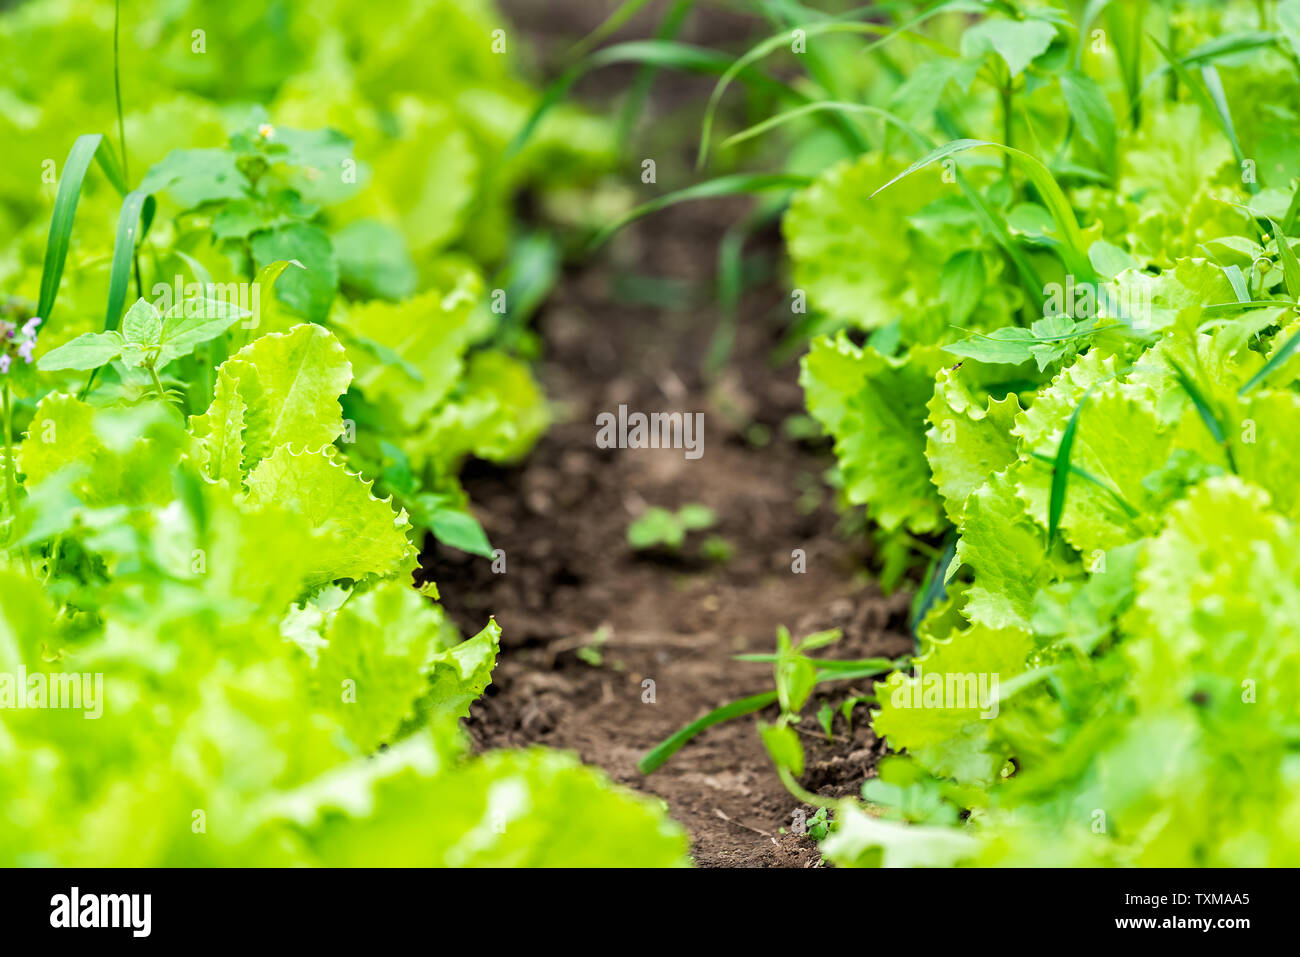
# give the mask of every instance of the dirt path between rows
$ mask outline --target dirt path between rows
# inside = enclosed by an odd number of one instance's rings
[[[546,356],[539,373],[563,417],[518,469],[471,466],[464,483],[493,544],[506,552],[506,572],[494,575],[488,562],[439,547],[425,558],[459,626],[475,631],[492,612],[503,628],[503,651],[492,685],[472,712],[468,727],[479,748],[541,744],[575,751],[622,783],[660,795],[692,835],[695,860],[705,866],[811,866],[820,859],[813,840],[788,833],[798,802],[781,786],[760,744],[753,715],[709,730],[647,779],[636,770],[637,759],[660,740],[721,703],[772,688],[771,666],[734,662],[737,652],[773,650],[776,627],[784,623],[797,635],[832,626],[845,629],[835,656],[897,655],[908,651],[906,594],[885,598],[862,574],[862,545],[835,533],[837,515],[820,476],[831,462],[825,448],[807,448],[782,437],[782,422],[803,403],[794,363],[773,369],[768,359],[781,328],[767,320],[783,294],[770,284],[748,296],[733,368],[715,389],[706,389],[697,370],[715,315],[709,302],[674,310],[629,304],[624,293],[629,275],[648,264],[706,297],[713,253],[725,216],[698,206],[642,224],[616,246],[616,252],[566,276],[539,320]],[[638,555],[625,543],[627,524],[648,506],[675,507],[702,502],[720,517],[713,531],[734,546],[734,557],[719,565],[699,557],[697,532],[679,557]],[[705,412],[704,455],[689,461],[680,450],[607,450],[596,447],[596,415],[624,404],[631,410]],[[838,717],[830,744],[810,715],[801,727],[810,755],[805,785],[826,794],[855,793],[882,750],[859,708],[851,733]],[[605,636],[599,660],[579,652],[597,634]],[[870,690],[864,682],[832,692],[831,702]],[[806,553],[806,573],[791,571],[795,548]],[[644,701],[644,680],[654,681],[654,703]]]
[[[838,657],[893,656],[911,651],[905,594],[885,598],[867,576],[864,537],[835,533],[839,518],[822,476],[832,462],[826,444],[802,445],[783,436],[783,422],[804,410],[794,361],[774,367],[771,354],[789,326],[788,292],[777,285],[780,248],[775,228],[751,243],[763,276],[741,302],[739,334],[727,373],[707,385],[700,368],[717,319],[713,287],[718,242],[749,206],[741,200],[676,207],[627,229],[599,258],[566,273],[535,323],[545,343],[540,375],[559,419],[526,462],[511,470],[471,464],[464,483],[492,543],[506,552],[506,574],[493,574],[490,562],[437,546],[423,560],[457,625],[472,633],[493,613],[503,628],[503,649],[492,683],[466,723],[479,749],[536,744],[573,750],[623,784],[661,796],[691,835],[694,859],[702,866],[815,866],[820,860],[814,840],[791,832],[799,802],[782,787],[762,747],[753,715],[708,730],[647,778],[636,771],[637,760],[660,740],[722,703],[773,688],[771,666],[735,662],[735,653],[773,650],[778,624],[797,634],[840,626],[846,637],[827,652]],[[659,163],[659,191],[691,181],[689,142],[712,79],[663,73],[657,80],[643,139]],[[855,794],[882,752],[860,707],[851,729],[837,716],[829,744],[812,716],[812,706],[799,729],[809,753],[804,786],[826,795]],[[680,557],[638,555],[626,545],[626,526],[648,506],[675,507],[700,502],[718,513],[715,533],[732,545],[731,560],[715,564],[699,556],[700,533],[694,533]],[[688,461],[681,450],[605,450],[596,446],[596,416],[624,404],[632,411],[705,413],[703,457]],[[545,5],[502,0],[544,75],[558,75],[570,45],[610,12],[587,0],[556,0]],[[723,48],[743,43],[750,19],[710,6],[693,13],[681,40]],[[614,69],[578,86],[594,111],[609,92],[625,89],[631,73]],[[664,5],[654,2],[615,39],[650,36]],[[830,691],[832,704],[871,688],[862,682]],[[795,548],[806,553],[806,572],[791,570]],[[602,636],[598,658],[582,648]],[[654,702],[645,701],[645,680],[654,681]]]

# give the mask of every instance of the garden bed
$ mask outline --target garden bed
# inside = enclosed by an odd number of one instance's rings
[[[571,749],[621,782],[660,795],[691,834],[696,862],[711,866],[812,865],[820,860],[815,841],[791,835],[792,814],[800,806],[773,773],[751,718],[707,730],[648,778],[635,769],[638,759],[659,741],[719,704],[771,688],[771,666],[734,662],[737,653],[771,651],[778,623],[799,634],[838,626],[846,633],[835,653],[853,658],[909,653],[908,595],[885,596],[862,576],[862,547],[835,533],[836,512],[819,476],[832,463],[827,448],[796,443],[782,435],[782,422],[802,409],[796,364],[770,365],[779,326],[745,321],[732,365],[712,398],[696,370],[717,314],[709,303],[662,310],[617,300],[619,277],[653,262],[667,277],[695,285],[707,283],[725,209],[699,206],[638,227],[609,255],[565,275],[538,323],[546,344],[540,378],[564,416],[518,469],[470,467],[464,481],[491,541],[507,555],[504,575],[482,559],[464,560],[440,546],[424,560],[445,594],[444,604],[463,628],[491,611],[503,628],[503,651],[485,696],[472,710],[468,727],[481,748],[542,744]],[[626,544],[626,527],[645,506],[677,507],[694,501],[715,509],[719,520],[713,531],[732,544],[734,557],[717,567],[694,555],[641,557]],[[634,408],[705,411],[705,455],[689,462],[680,450],[601,450],[595,443],[595,416],[623,402]],[[802,728],[809,751],[809,787],[828,796],[855,793],[883,749],[859,707],[851,736],[838,718],[832,744],[810,718]],[[717,395],[772,435],[768,445],[755,447],[729,426]],[[751,318],[771,312],[783,294],[769,283],[752,291],[741,308]],[[607,636],[595,667],[578,654],[602,628]],[[791,552],[798,547],[807,553],[807,572],[793,573]],[[832,702],[870,689],[865,681],[835,691]],[[644,678],[655,680],[656,703],[642,703]],[[791,504],[810,494],[817,504],[805,514]]]

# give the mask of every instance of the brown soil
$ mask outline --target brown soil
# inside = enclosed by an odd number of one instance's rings
[[[808,449],[782,437],[781,422],[802,410],[795,365],[773,368],[768,361],[778,330],[760,321],[782,298],[770,284],[746,298],[738,347],[729,371],[712,389],[700,381],[699,358],[716,316],[708,304],[673,311],[632,305],[615,298],[625,259],[654,263],[674,278],[705,281],[722,219],[716,210],[693,209],[666,215],[637,227],[611,257],[566,275],[538,323],[546,345],[540,376],[564,417],[516,470],[471,466],[464,483],[494,546],[506,552],[506,573],[494,575],[489,562],[440,547],[425,558],[452,615],[464,629],[478,629],[490,612],[502,626],[504,650],[492,684],[471,715],[470,730],[480,748],[538,743],[573,750],[621,782],[660,795],[691,834],[697,863],[715,866],[809,866],[820,860],[814,841],[785,833],[799,804],[781,785],[760,744],[752,715],[708,730],[647,779],[634,767],[646,749],[719,704],[772,688],[770,666],[734,662],[735,653],[773,650],[776,627],[785,623],[795,635],[841,626],[846,636],[831,651],[842,658],[903,654],[912,646],[905,629],[907,595],[885,598],[863,577],[860,545],[835,534],[836,510],[822,489],[821,474],[830,463],[825,448]],[[704,454],[688,461],[681,450],[603,450],[596,446],[596,415],[623,404],[636,411],[704,411]],[[882,750],[859,709],[851,733],[838,716],[828,744],[809,708],[801,728],[810,757],[804,784],[824,794],[855,792]],[[648,506],[674,507],[696,501],[716,510],[718,523],[709,533],[724,537],[735,550],[729,562],[713,564],[698,555],[703,533],[693,532],[681,554],[638,555],[626,543],[627,525]],[[597,633],[605,635],[598,667],[578,655]],[[870,687],[862,683],[828,692],[832,704]],[[756,423],[771,436],[763,446],[745,440]],[[792,572],[792,550],[806,551],[806,573]],[[655,703],[643,702],[643,680],[654,680]]]
[[[884,597],[868,577],[862,536],[836,535],[837,511],[821,477],[831,462],[826,446],[804,446],[784,437],[782,423],[803,410],[795,363],[773,366],[771,356],[791,318],[772,274],[780,252],[776,233],[755,240],[752,255],[767,275],[743,299],[738,340],[727,372],[709,384],[700,372],[717,316],[712,287],[718,240],[747,207],[741,201],[680,206],[633,226],[589,264],[566,273],[536,322],[545,346],[539,373],[560,418],[525,463],[511,470],[471,464],[463,478],[477,515],[506,560],[505,574],[493,574],[490,563],[437,545],[423,557],[427,574],[439,582],[448,611],[464,630],[477,630],[492,613],[503,628],[503,651],[492,683],[466,723],[479,748],[540,744],[573,750],[623,784],[661,796],[691,835],[694,857],[701,866],[815,866],[821,861],[814,840],[792,834],[792,815],[802,806],[780,783],[759,739],[754,715],[717,726],[694,739],[654,774],[643,778],[635,763],[654,744],[722,703],[773,688],[771,666],[733,661],[736,653],[772,651],[781,623],[797,636],[828,627],[842,627],[845,638],[828,651],[836,657],[894,656],[910,651],[906,594]],[[855,793],[883,750],[859,707],[851,731],[837,715],[829,744],[813,716],[819,703],[871,691],[866,681],[816,692],[799,728],[809,755],[803,785],[827,796]],[[705,412],[703,456],[688,461],[681,450],[606,450],[596,447],[596,415],[624,404],[631,410]],[[718,522],[708,533],[692,532],[681,554],[636,554],[626,543],[627,525],[650,505],[674,508],[695,501],[716,510]],[[717,564],[700,557],[700,542],[709,535],[722,536],[735,550],[730,560]],[[598,9],[586,21],[561,28],[570,38],[595,25]],[[806,573],[791,571],[795,548],[806,553]],[[598,659],[581,649],[603,636]],[[654,703],[643,701],[645,680],[654,681]],[[546,29],[519,17],[530,34]],[[539,35],[537,49],[556,46]]]

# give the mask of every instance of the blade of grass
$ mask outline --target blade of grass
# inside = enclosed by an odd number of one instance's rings
[[[626,0],[594,29],[571,47],[565,58],[570,61],[576,61],[584,56],[623,26],[647,4],[648,0]]]
[[[1103,480],[1077,465],[1071,464],[1069,468],[1070,473],[1094,485],[1107,493],[1128,518],[1135,519],[1140,516],[1140,512],[1133,506],[1115,489]],[[1033,451],[1031,455],[1033,459],[1054,468],[1056,464],[1056,457]]]
[[[1251,301],[1245,277],[1238,265],[1234,264],[1220,267],[1228,280],[1239,303],[1245,303]]]
[[[1222,119],[1211,100],[1208,92],[1202,84],[1198,83],[1188,67],[1164,44],[1152,36],[1148,37],[1164,58],[1168,67],[1188,90],[1206,115],[1222,128]]]
[[[1209,401],[1183,366],[1170,356],[1165,358],[1172,369],[1179,384],[1193,402],[1199,416],[1214,440],[1224,448],[1226,458],[1232,471],[1237,472],[1235,458],[1226,431]]]
[[[529,319],[554,286],[560,272],[562,255],[558,243],[550,233],[544,230],[536,230],[511,241],[506,261],[497,274],[495,287],[506,290],[507,300],[514,305],[499,321],[495,335],[500,345],[508,350],[516,350],[528,327]]]
[[[778,701],[777,691],[768,691],[733,701],[712,711],[682,728],[645,754],[637,764],[638,769],[644,776],[658,769],[676,752],[698,734],[719,723],[759,711]],[[839,669],[820,669],[816,678],[817,685],[828,681],[852,681],[880,674],[896,667],[895,661],[883,659],[868,659],[863,662],[847,662],[857,667]],[[779,656],[772,655],[773,661]]]
[[[774,690],[739,699],[716,709],[679,730],[643,756],[636,766],[643,775],[649,775],[665,763],[669,758],[694,737],[716,724],[759,711],[776,702],[778,696]]]
[[[1300,300],[1300,263],[1297,258],[1281,228],[1275,221],[1268,218],[1278,250],[1278,257],[1283,267],[1284,281],[1288,293],[1293,300]]]
[[[912,608],[910,628],[919,648],[919,639],[918,628],[931,608],[946,596],[947,573],[955,556],[957,537],[956,530],[950,530],[942,553],[933,560],[927,574],[926,586],[917,596]]]
[[[502,162],[506,161],[519,154],[548,112],[561,102],[575,83],[586,74],[600,68],[621,63],[635,63],[696,73],[719,74],[726,72],[733,64],[732,58],[714,50],[666,40],[645,40],[618,44],[599,50],[568,69],[544,91],[533,111],[502,154]],[[757,87],[804,101],[810,99],[784,83],[752,70],[748,78]]]
[[[143,209],[151,195],[137,189],[128,194],[123,200],[119,214],[110,274],[108,300],[103,330],[108,331],[116,329],[121,317],[127,295],[136,243],[140,232]]]
[[[173,254],[188,266],[195,280],[200,286],[205,296],[210,298],[210,288],[212,284],[211,274],[203,263],[182,250],[173,250]]]
[[[100,149],[103,139],[102,134],[84,134],[75,141],[66,158],[55,199],[46,246],[37,310],[37,314],[48,324],[66,261],[77,206],[85,176],[92,159]]]
[[[1147,7],[1147,0],[1129,0],[1125,2],[1110,5],[1107,11],[1108,32],[1115,40],[1116,55],[1129,107],[1129,116],[1134,127],[1140,126],[1141,112],[1141,47],[1143,35],[1142,23],[1145,18]]]
[[[126,194],[120,210],[110,271],[109,286],[104,324],[104,331],[115,330],[121,318],[126,299],[135,257],[135,248],[141,225],[142,214],[147,200],[151,198],[150,194],[138,189]],[[93,369],[79,396],[84,397],[94,385],[99,369]],[[137,272],[137,293],[141,282]]]
[[[1015,341],[1026,343],[1050,343],[1069,342],[1089,338],[1103,332],[1118,328],[1113,326],[1094,327],[1088,328],[1082,331],[1054,336],[1037,336],[1031,334]],[[970,337],[997,342],[997,337],[954,324],[953,328],[969,333]],[[959,355],[962,353],[953,353]]]
[[[1200,67],[1201,76],[1210,101],[1218,118],[1219,124],[1229,141],[1240,171],[1246,158],[1239,142],[1224,89],[1216,67],[1212,64],[1206,63]],[[1256,195],[1261,188],[1255,178],[1251,176],[1246,183],[1249,192]]]
[[[795,174],[777,173],[773,174],[733,174],[716,178],[664,195],[637,207],[602,229],[589,244],[589,251],[598,248],[620,229],[635,220],[673,205],[683,202],[742,194],[753,194],[770,190],[789,190],[807,186],[811,181],[811,177]]]
[[[119,132],[119,144],[122,166],[122,179],[124,184],[129,184],[130,180],[127,143],[125,135],[123,100],[122,101],[119,43],[120,12],[121,0],[115,0],[114,8],[113,57],[114,88]],[[133,245],[132,260],[138,296],[142,296],[142,278],[138,254]],[[141,235],[147,232],[151,224],[155,207],[151,198],[146,201],[144,209],[144,225]]]
[[[874,664],[869,664],[854,668],[834,669],[828,669],[818,668],[816,682],[820,684],[829,681],[854,681],[877,676],[887,671],[893,670],[899,666],[897,662],[891,661],[888,667],[878,667]]]
[[[124,197],[129,190],[122,170],[113,151],[101,137],[101,143],[94,154],[101,171],[120,196]]]
[[[894,669],[897,665],[896,659],[877,658],[850,660],[828,659],[809,659],[819,670],[827,673],[838,672],[859,672],[865,669],[874,674],[880,674]],[[776,663],[782,656],[772,653],[734,654],[733,660],[749,663]]]
[[[1245,395],[1264,381],[1294,354],[1300,349],[1300,332],[1296,332],[1286,343],[1281,346],[1259,371],[1238,390],[1238,395]]]
[[[810,77],[817,82],[830,98],[842,98],[844,94],[835,71],[823,55],[820,47],[816,44],[806,48],[802,55]],[[772,25],[777,28],[783,27],[789,30],[797,28],[803,29],[812,12],[795,4],[788,4],[772,0],[758,0]],[[852,140],[856,152],[865,152],[871,147],[856,126],[839,116],[839,124],[843,132]]]
[[[113,66],[114,88],[119,131],[119,144],[124,182],[129,182],[129,166],[127,154],[127,147],[124,128],[124,115],[121,90],[119,49],[120,0],[115,0],[114,7],[113,50]]]
[[[909,31],[957,0],[943,0],[938,4],[897,28],[877,24],[846,21],[830,21],[811,24],[803,28],[805,39],[824,34],[849,33],[876,35],[881,37],[863,50],[864,55],[903,35],[930,47],[943,55],[954,56],[953,51],[932,38]],[[791,43],[791,31],[784,31],[762,41],[733,62],[720,78],[711,95],[702,120],[700,141],[697,153],[696,169],[702,169],[707,161],[710,140],[716,114],[723,96],[730,85],[743,70],[779,49]]]
[[[745,244],[755,231],[780,214],[783,204],[778,196],[775,202],[766,202],[751,214],[728,228],[718,247],[717,288],[718,318],[705,361],[705,373],[710,378],[716,376],[729,359],[734,342],[738,309],[744,286],[744,265],[743,252]]]
[[[1202,65],[1200,72],[1203,82],[1198,82],[1184,62],[1157,39],[1149,37],[1180,81],[1191,93],[1203,112],[1216,124],[1227,139],[1239,167],[1243,164],[1245,158],[1239,143],[1217,71],[1211,64]],[[1255,193],[1259,191],[1258,183],[1250,183],[1250,192]]]
[[[877,117],[907,133],[918,144],[927,148],[933,144],[911,125],[890,111],[873,106],[834,100],[819,100],[781,112],[728,137],[720,143],[719,150],[732,147],[799,118],[816,112],[831,111],[863,114]]]
[[[267,263],[255,274],[254,283],[258,290],[259,303],[265,298],[275,296],[274,287],[280,276],[291,266],[304,270],[307,268],[297,259],[290,260],[278,260]],[[243,333],[238,338],[236,351],[249,343],[251,336],[251,332],[256,327],[241,324],[238,328]]]
[[[1070,203],[1046,166],[1030,154],[1006,145],[986,140],[962,139],[943,144],[909,166],[874,192],[874,196],[908,176],[945,158],[971,149],[987,147],[999,150],[1010,156],[1035,187],[1062,235],[1062,258],[1068,270],[1082,281],[1088,282],[1095,281],[1096,276],[1087,254],[1082,235]]]
[[[1044,285],[1035,268],[1010,233],[1002,219],[997,216],[963,174],[956,172],[956,181],[975,211],[983,229],[1007,252],[1021,277],[1023,287],[1028,294],[1036,312],[1041,314],[1044,303]]]
[[[1294,228],[1298,217],[1300,217],[1300,188],[1297,188],[1294,193],[1289,204],[1282,223],[1283,230],[1289,234]]]
[[[1185,67],[1197,66],[1214,61],[1227,56],[1251,51],[1278,44],[1283,39],[1279,34],[1268,31],[1247,31],[1214,38],[1181,55],[1176,55],[1177,61]],[[1174,70],[1171,64],[1167,62],[1161,64],[1149,73],[1143,81],[1142,87],[1143,91]]]
[[[1275,307],[1300,307],[1300,303],[1286,300],[1255,300],[1211,304],[1203,307],[1203,315],[1210,317],[1231,314],[1256,308]]]
[[[1013,262],[1022,278],[1025,288],[1038,309],[1043,303],[1043,284],[1036,271],[1007,229],[962,174],[957,172],[957,183],[975,210],[983,229],[1001,245]],[[777,115],[748,128],[722,142],[723,148],[750,138],[798,117],[819,110],[843,110],[875,115],[906,133],[920,148],[929,150],[934,148],[933,142],[914,127],[891,112],[870,106],[822,100],[803,105]]]
[[[898,2],[875,3],[857,7],[835,14],[816,9],[794,0],[766,0],[765,6],[777,11],[793,22],[845,21],[858,19],[901,6]]]
[[[1071,470],[1071,457],[1081,412],[1092,390],[1087,390],[1077,405],[1066,425],[1054,460],[1050,492],[1048,514],[1048,549],[1054,545],[1059,531],[1059,527],[1065,504],[1069,477]]]
[[[193,397],[192,407],[199,409],[207,409],[211,403],[214,393],[216,370],[227,358],[226,336],[217,336],[200,346],[197,353],[203,356],[204,362],[203,374],[196,376],[192,386],[191,393]],[[211,273],[199,260],[180,250],[173,250],[174,255],[187,265],[200,289],[201,296],[209,299],[213,296]]]
[[[620,112],[617,130],[617,142],[630,148],[637,119],[642,113],[659,69],[655,64],[646,63],[639,66]],[[683,25],[686,17],[694,7],[695,0],[677,0],[663,17],[654,37],[655,41],[673,41]]]
[[[1085,38],[1090,35],[1092,25],[1111,0],[1088,0],[1078,23],[1073,61],[1074,69],[1081,70],[1082,66],[1082,54],[1085,43]]]

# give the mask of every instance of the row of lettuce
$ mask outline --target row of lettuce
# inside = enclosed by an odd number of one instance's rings
[[[1300,861],[1300,567],[1292,542],[1300,530],[1298,305],[1295,127],[1300,115],[1300,4],[1069,4],[955,4],[890,39],[891,72],[873,75],[862,96],[890,121],[863,125],[871,148],[828,166],[794,196],[783,223],[794,285],[837,333],[814,340],[801,368],[808,409],[835,441],[835,479],[846,502],[867,507],[886,556],[931,555],[912,665],[877,683],[873,727],[893,751],[821,846],[840,865],[1294,865]],[[1017,145],[1043,162],[971,138]]]
[[[558,200],[605,169],[613,149],[604,127],[575,110],[557,110],[507,165],[495,161],[536,98],[519,76],[517,39],[486,2],[314,3],[174,3],[122,10],[120,80],[127,151],[118,189],[94,167],[86,174],[64,260],[47,254],[51,210],[65,175],[95,153],[107,173],[122,164],[113,137],[86,140],[77,159],[68,130],[117,131],[112,56],[115,4],[85,0],[23,4],[0,17],[2,136],[13,148],[0,170],[0,280],[4,295],[5,551],[0,578],[0,862],[29,865],[599,865],[684,863],[686,838],[655,803],[620,790],[570,755],[539,749],[471,755],[460,721],[490,681],[501,632],[494,621],[463,641],[417,570],[418,549],[429,530],[456,548],[490,553],[456,477],[467,456],[510,462],[528,450],[548,424],[545,400],[506,325],[520,319],[508,275],[519,233],[510,209],[520,188]]]

